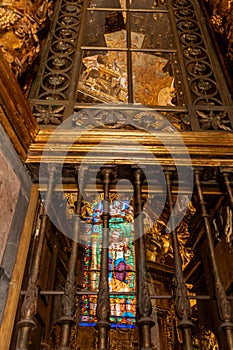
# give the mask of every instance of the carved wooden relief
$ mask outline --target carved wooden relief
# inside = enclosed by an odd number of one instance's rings
[[[43,0],[29,1],[5,0],[1,2],[0,9],[0,46],[7,61],[16,75],[19,76],[28,69],[35,59],[40,50],[40,34],[42,30],[48,22],[48,18],[52,15],[52,1],[48,0],[44,1]]]

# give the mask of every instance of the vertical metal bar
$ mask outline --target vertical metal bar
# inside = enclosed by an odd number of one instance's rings
[[[61,326],[61,334],[60,345],[57,350],[70,350],[70,345],[69,347],[72,325],[76,323],[74,318],[75,310],[76,283],[76,274],[78,254],[78,244],[80,225],[81,215],[82,197],[82,191],[84,180],[84,170],[79,172],[76,168],[76,176],[79,176],[78,196],[75,210],[74,221],[74,233],[69,264],[69,268],[66,281],[65,286],[64,294],[62,300],[62,315],[58,322]]]
[[[228,201],[232,211],[233,209],[233,195],[231,187],[230,173],[231,175],[233,171],[232,169],[224,169],[224,168],[220,170],[222,174],[223,182],[224,180],[224,185],[226,189],[228,197]]]
[[[43,248],[44,241],[47,227],[48,216],[43,205],[42,213],[40,216],[41,220],[40,231],[38,237],[38,243],[36,246],[34,255],[35,257],[33,261],[28,284],[21,310],[21,319],[17,325],[19,329],[18,332],[16,350],[28,350],[28,341],[31,329],[36,326],[35,322],[32,320],[37,313],[38,303],[38,290],[39,288],[38,281],[40,269],[40,265]],[[54,185],[56,168],[54,165],[49,165],[48,168],[48,186],[45,201],[47,206],[49,206],[52,195]]]
[[[133,91],[133,82],[132,61],[131,42],[131,32],[130,13],[129,9],[130,7],[130,1],[128,0],[126,0],[126,10],[127,8],[126,17],[126,31],[127,39],[126,37],[127,49],[127,71],[128,91],[128,103],[132,103],[134,102]]]
[[[222,284],[219,274],[214,247],[213,239],[212,238],[213,236],[209,218],[207,211],[201,186],[200,175],[200,170],[196,169],[194,172],[195,180],[196,187],[198,195],[202,213],[202,217],[203,219],[208,242],[210,255],[210,260],[212,267],[217,304],[220,318],[222,320],[222,324],[220,326],[223,330],[225,334],[226,342],[229,350],[233,350],[233,334],[232,311],[231,306],[227,298],[226,293]]]
[[[167,5],[170,22],[171,27],[171,31],[173,35],[175,44],[177,51],[179,62],[179,67],[181,72],[182,82],[182,83],[184,87],[185,99],[186,105],[192,105],[192,96],[190,90],[190,88],[185,68],[182,49],[181,47],[180,38],[177,29],[177,25],[175,19],[174,11],[171,0],[167,0]]]
[[[175,225],[175,218],[173,212],[173,205],[171,185],[171,181],[172,171],[164,171],[167,187],[167,197],[170,215],[170,219],[172,227],[172,231],[171,232],[172,236],[173,252],[174,259],[175,279],[175,303],[176,311],[177,315],[180,320],[178,327],[181,329],[183,338],[183,349],[188,350],[192,350],[193,348],[191,334],[191,328],[194,326],[190,320],[192,313],[191,306],[188,297],[187,288],[186,288],[184,276],[182,271],[181,256],[180,258],[179,245]]]
[[[99,285],[99,289],[97,305],[97,317],[98,321],[96,327],[98,330],[98,350],[108,350],[108,333],[110,326],[109,320],[110,312],[110,299],[109,295],[108,272],[108,255],[109,233],[109,196],[110,184],[111,178],[113,173],[111,168],[103,168],[102,171],[104,190],[103,213],[103,230],[102,237],[101,260],[101,264]]]
[[[142,178],[142,170],[137,168],[134,172],[134,221],[135,243],[136,281],[137,309],[137,324],[139,328],[139,341],[141,350],[152,350],[151,343],[151,336],[150,329],[154,324],[151,318],[152,308],[147,281],[145,249],[143,236],[144,232],[143,221],[142,208],[143,210],[141,194]]]

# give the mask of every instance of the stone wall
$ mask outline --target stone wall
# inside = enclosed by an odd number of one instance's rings
[[[0,296],[0,324],[1,322],[6,300],[8,290],[13,270],[21,233],[23,226],[29,200],[31,185],[31,179],[19,158],[14,148],[0,124],[0,218],[1,222],[0,227]]]

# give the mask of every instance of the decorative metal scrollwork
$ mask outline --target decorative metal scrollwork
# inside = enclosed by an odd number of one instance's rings
[[[58,11],[57,19],[54,23],[53,33],[52,37],[48,39],[47,43],[48,49],[47,57],[43,61],[40,74],[37,80],[37,86],[34,88],[30,97],[32,105],[33,112],[36,117],[39,124],[52,124],[56,125],[61,123],[65,113],[67,103],[66,102],[70,97],[70,89],[72,78],[76,65],[74,64],[78,41],[82,9],[83,1],[80,0],[75,2],[71,0],[63,0]],[[41,104],[34,103],[33,98],[41,100]]]
[[[184,112],[172,112],[158,113],[150,111],[144,112],[146,111],[135,110],[134,113],[127,111],[122,111],[118,110],[116,111],[112,110],[95,112],[95,111],[80,110],[80,111],[74,113],[72,121],[73,127],[78,128],[91,127],[110,129],[144,129],[152,131],[158,130],[163,131],[171,131],[176,129],[184,131],[188,131],[191,129],[190,124],[190,119],[188,114]]]
[[[198,122],[201,129],[206,130],[232,130],[232,116],[230,112],[226,111],[224,107],[221,111],[215,107],[232,104],[221,85],[221,77],[218,75],[215,62],[214,54],[211,50],[208,39],[204,34],[204,30],[200,21],[200,14],[194,2],[190,0],[172,0],[173,11],[175,15],[176,25],[184,61],[186,73],[191,95],[191,99],[194,106],[206,106],[206,110],[196,110],[193,116]]]
[[[163,56],[151,55],[153,59],[153,65],[158,65],[162,70],[155,67],[156,75],[155,90],[146,89],[151,83],[151,71],[146,66],[141,74],[144,78],[143,84],[136,86],[134,81],[135,94],[144,95],[148,94],[148,99],[143,99],[141,103],[152,105],[158,105],[165,118],[160,121],[157,115],[154,120],[153,112],[149,117],[142,113],[125,113],[120,111],[116,114],[110,106],[109,112],[95,113],[93,109],[91,115],[86,111],[73,114],[73,123],[75,127],[91,126],[108,129],[112,128],[117,129],[141,129],[145,127],[149,130],[170,130],[171,126],[165,123],[166,118],[176,128],[183,130],[232,130],[233,120],[233,113],[230,109],[232,102],[226,87],[222,88],[222,79],[215,64],[214,54],[204,28],[201,22],[201,13],[193,0],[171,0],[166,3],[162,1],[156,1],[151,5],[153,9],[159,6],[167,7],[153,14],[153,18],[161,28],[168,27],[165,31],[158,34],[157,30],[145,36],[142,49],[154,49],[153,42],[158,35],[160,42],[156,48],[165,48],[171,51],[164,60]],[[46,44],[47,54],[43,57],[37,81],[32,90],[30,97],[33,112],[39,124],[50,125],[57,125],[72,114],[76,96],[76,87],[78,79],[80,65],[85,64],[80,73],[77,98],[78,103],[127,103],[127,70],[121,73],[117,64],[113,70],[112,55],[114,49],[105,54],[92,55],[92,62],[87,54],[89,45],[85,48],[84,58],[77,53],[83,36],[86,44],[101,46],[101,42],[96,40],[104,37],[104,24],[96,34],[93,28],[104,23],[103,14],[99,11],[87,11],[101,21],[96,22],[90,33],[86,33],[82,15],[86,10],[82,0],[62,0],[55,12],[56,16],[52,30]],[[138,14],[134,11],[131,15],[132,23],[132,34]],[[164,72],[164,65],[171,62],[172,72]],[[134,8],[138,8],[140,13],[142,5],[135,1]],[[140,58],[147,54],[142,51]],[[167,43],[163,47],[164,39]],[[108,58],[110,62],[104,63]],[[144,17],[144,12],[139,15]],[[105,41],[102,46],[107,46]],[[170,41],[166,41],[167,35]]]
[[[188,115],[185,113],[179,113],[171,112],[162,114],[154,111],[143,111],[135,109],[134,111],[126,110],[116,110],[112,109],[107,111],[93,110],[81,110],[74,113],[72,123],[73,121],[73,127],[80,128],[90,128],[97,127],[95,128],[116,129],[139,129],[151,131],[163,131],[170,132],[176,128],[182,130],[190,130],[190,123]]]
[[[193,99],[194,104],[198,104],[198,98],[202,97],[202,104],[209,104],[220,105],[223,103],[214,72],[212,68],[205,42],[204,41],[200,26],[193,6],[191,0],[176,0],[172,2],[176,19],[177,28],[183,53],[183,57],[186,63],[186,69]],[[183,17],[185,13],[187,17]]]

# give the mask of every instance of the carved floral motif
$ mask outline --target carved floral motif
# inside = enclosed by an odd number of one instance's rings
[[[151,315],[152,310],[152,306],[149,294],[148,287],[146,271],[139,271],[139,281],[138,294],[139,292],[138,299],[138,303],[137,307],[138,309],[138,313],[140,317],[150,317]]]
[[[37,283],[32,280],[29,282],[29,286],[30,286],[27,290],[22,306],[21,313],[22,318],[27,319],[33,319],[37,312],[38,302],[38,288]]]
[[[66,316],[70,316],[72,317],[75,311],[75,298],[76,286],[75,281],[73,281],[67,280],[65,287],[65,292],[62,299],[62,307],[63,315]]]
[[[175,303],[177,315],[181,320],[186,321],[190,320],[190,319],[192,315],[192,311],[191,306],[189,300],[187,296],[187,288],[185,284],[184,280],[182,276],[177,274],[175,277],[176,292],[175,293]]]
[[[230,121],[228,118],[227,112],[223,111],[222,112],[218,112],[210,111],[211,112],[196,111],[200,124],[201,128],[204,130],[222,130],[229,131],[233,129],[230,126]]]
[[[103,278],[102,279],[102,283],[100,283],[99,294],[98,294],[97,313],[97,317],[100,323],[101,322],[108,322],[109,320],[110,313],[110,309],[109,290],[108,283],[107,279]]]

